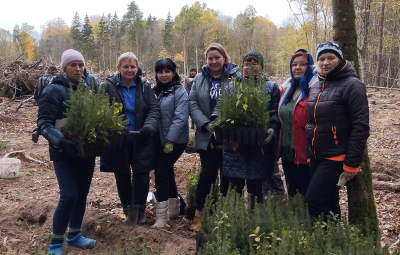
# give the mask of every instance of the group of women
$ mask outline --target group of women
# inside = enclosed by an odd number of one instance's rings
[[[117,151],[102,155],[100,161],[100,171],[114,173],[119,196],[125,215],[131,206],[139,206],[138,224],[146,223],[145,211],[147,194],[149,189],[149,171],[155,169],[157,195],[155,227],[162,228],[169,219],[179,216],[180,204],[174,173],[174,165],[183,152],[189,140],[188,114],[196,125],[195,148],[200,155],[202,168],[196,192],[196,215],[201,217],[206,197],[219,175],[221,193],[226,195],[229,185],[241,194],[246,183],[248,193],[252,194],[252,204],[262,201],[262,181],[272,177],[277,159],[281,158],[289,195],[294,195],[298,192],[304,196],[312,216],[340,214],[338,191],[336,183],[343,172],[348,181],[357,174],[369,132],[369,115],[365,87],[358,79],[351,63],[344,59],[340,45],[334,42],[325,42],[317,47],[317,64],[315,69],[313,58],[307,50],[299,49],[291,57],[289,66],[291,77],[279,88],[277,84],[269,81],[264,73],[264,58],[259,52],[252,51],[242,56],[243,74],[239,72],[239,66],[231,62],[227,51],[219,43],[211,43],[205,52],[205,64],[193,80],[189,95],[182,85],[174,62],[168,58],[158,60],[155,65],[156,83],[153,89],[148,82],[137,75],[138,60],[133,53],[123,53],[118,60],[118,74],[108,78],[100,88],[124,107],[121,112],[130,122],[125,130],[140,131],[140,136],[130,138],[124,147]],[[95,158],[72,158],[67,152],[75,148],[75,144],[59,131],[66,120],[64,101],[69,99],[70,82],[74,90],[82,78],[85,62],[83,56],[75,50],[66,50],[61,57],[62,67],[65,74],[56,76],[50,85],[45,88],[40,99],[38,118],[39,131],[49,142],[51,157],[60,189],[60,199],[53,216],[52,236],[48,253],[61,254],[65,231],[67,231],[66,245],[89,249],[96,243],[93,239],[83,237],[80,232],[88,193],[93,173]],[[221,84],[233,77],[242,81],[252,75],[264,83],[271,98],[268,109],[271,113],[271,120],[263,146],[241,145],[236,149],[230,144],[219,144],[211,132],[211,124],[219,116],[216,108],[221,92]],[[131,184],[131,166],[134,171],[136,183]],[[132,185],[135,189],[132,197]]]

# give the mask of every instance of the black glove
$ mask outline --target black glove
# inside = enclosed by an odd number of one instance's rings
[[[121,131],[122,131],[122,133],[128,136],[130,135],[130,131],[129,128],[124,126]]]
[[[61,149],[69,154],[73,155],[77,155],[78,153],[77,154],[76,142],[75,142],[71,140],[65,139],[64,141],[60,143],[60,147]]]
[[[140,134],[143,136],[148,137],[152,136],[154,132],[153,128],[152,128],[149,126],[143,126],[140,130]]]

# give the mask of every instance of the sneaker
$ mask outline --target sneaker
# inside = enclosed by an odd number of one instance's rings
[[[96,241],[92,239],[83,237],[81,234],[81,232],[74,237],[75,238],[69,239],[66,236],[67,246],[71,246],[80,248],[85,249],[90,249],[94,247]]]
[[[62,248],[63,244],[61,243],[57,244],[51,244],[49,245],[49,249],[47,253],[47,255],[61,255],[62,253]]]

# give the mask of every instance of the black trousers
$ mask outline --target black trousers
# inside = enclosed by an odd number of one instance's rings
[[[233,187],[237,193],[241,195],[245,185],[246,182],[247,186],[247,192],[251,194],[251,204],[252,208],[254,208],[255,202],[255,197],[257,197],[257,202],[261,204],[263,200],[262,187],[263,180],[259,179],[251,180],[247,180],[239,178],[229,178],[229,181],[232,189]]]
[[[160,143],[157,149],[157,161],[155,169],[155,181],[158,199],[158,202],[162,202],[167,200],[170,198],[177,198],[178,194],[176,182],[175,183],[174,165],[179,158],[182,154],[185,149],[187,144],[174,144],[172,153],[164,153],[163,150],[164,148]]]
[[[333,213],[334,215],[338,215],[338,220],[341,217],[339,201],[339,189],[336,185],[340,176],[343,172],[343,161],[333,161],[325,159],[318,159],[311,157],[310,167],[311,171],[311,180],[305,196],[304,202],[308,205],[310,215],[316,218],[318,218],[323,212],[324,220]]]
[[[209,144],[207,150],[203,150],[199,151],[201,164],[202,168],[198,182],[196,193],[196,209],[200,211],[203,209],[206,197],[210,192],[212,184],[215,184],[216,180],[218,177],[218,172],[222,167],[222,149],[211,148]],[[220,183],[220,190],[223,195],[226,195],[229,185],[229,180],[225,177],[221,176]]]
[[[114,173],[116,180],[118,194],[120,198],[123,208],[127,208],[127,206],[131,205],[132,195],[132,185],[131,178],[132,180],[131,171],[126,171],[124,172],[116,172]],[[135,170],[135,177],[134,175],[135,183],[134,182],[135,190],[135,205],[145,205],[146,203],[148,193],[149,189],[149,181],[150,183],[149,171],[145,171],[137,172]],[[134,159],[133,146],[128,146],[129,159],[129,163],[133,170]]]
[[[293,196],[298,192],[302,195],[305,196],[308,187],[310,182],[310,168],[308,164],[302,164],[296,165],[293,161],[283,160],[282,161],[282,166],[284,171],[286,182],[286,184],[288,188],[288,195]]]

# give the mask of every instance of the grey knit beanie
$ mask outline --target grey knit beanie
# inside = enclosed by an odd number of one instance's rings
[[[75,61],[82,61],[85,66],[85,62],[84,58],[81,53],[77,51],[72,49],[67,49],[69,50],[64,51],[62,55],[61,60],[62,69],[64,72],[66,67],[70,62]]]
[[[243,64],[245,60],[250,57],[254,57],[258,59],[260,61],[262,61],[258,64],[262,67],[262,70],[264,66],[263,63],[264,60],[262,54],[256,51],[252,51],[247,53],[243,56],[242,61]]]
[[[332,41],[327,41],[329,42],[325,42],[317,46],[317,51],[316,53],[317,57],[317,61],[322,54],[328,52],[334,53],[339,59],[343,59],[343,55],[341,47],[339,43]]]

